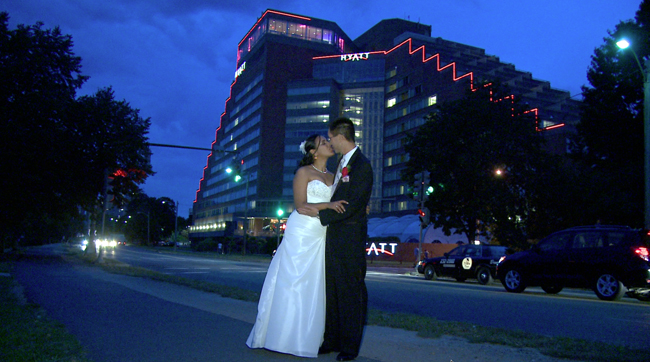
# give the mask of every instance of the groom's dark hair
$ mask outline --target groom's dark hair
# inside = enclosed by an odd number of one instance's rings
[[[355,133],[354,124],[349,118],[345,117],[340,117],[331,122],[329,126],[329,129],[333,136],[339,135],[343,135],[348,141],[355,142]]]

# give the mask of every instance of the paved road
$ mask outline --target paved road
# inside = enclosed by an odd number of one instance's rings
[[[150,362],[183,361],[305,361],[305,359],[258,349],[252,351],[243,344],[251,329],[256,312],[256,304],[229,299],[183,287],[151,280],[106,273],[97,268],[62,261],[61,257],[52,255],[63,251],[57,246],[30,249],[28,254],[17,262],[13,276],[23,287],[28,300],[43,307],[50,316],[64,324],[80,341],[87,351],[90,359],[97,362],[118,362],[127,361]],[[543,356],[538,351],[483,344],[470,344],[458,338],[444,337],[436,340],[419,338],[412,332],[368,325],[358,362],[395,362],[407,360],[434,362],[464,361],[539,362],[569,362]],[[317,357],[321,361],[335,361],[335,353]]]
[[[507,293],[499,283],[484,286],[469,282],[427,281],[420,276],[405,275],[400,275],[369,271],[366,281],[369,293],[369,307],[394,312],[403,312],[429,316],[444,321],[458,321],[550,336],[569,337],[645,348],[650,334],[650,303],[643,303],[631,298],[618,302],[607,302],[599,300],[592,291],[567,288],[558,295],[548,295],[539,288],[528,288],[524,294]],[[140,248],[126,247],[106,254],[105,258],[115,258],[133,265],[144,266],[161,272],[259,291],[261,287],[268,265],[259,263],[234,262],[230,260],[208,258],[180,253],[159,253]]]

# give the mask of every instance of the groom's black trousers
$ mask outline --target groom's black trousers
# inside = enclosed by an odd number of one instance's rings
[[[365,282],[366,269],[365,248],[360,251],[356,250],[352,253],[341,252],[341,249],[334,250],[337,243],[327,241],[326,252],[326,291],[327,295],[325,336],[323,347],[332,350],[354,355],[358,355],[362,340],[364,326],[366,322],[368,297]]]

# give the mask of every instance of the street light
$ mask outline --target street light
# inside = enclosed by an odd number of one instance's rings
[[[243,176],[246,178],[245,183],[245,198],[244,207],[243,236],[243,245],[242,254],[246,254],[246,248],[248,232],[248,226],[247,228],[248,218],[248,204],[249,190],[250,172],[244,172],[243,169],[244,161],[242,158],[240,162],[235,162],[230,166],[225,169],[226,173],[233,176],[233,179],[236,183],[242,180]]]
[[[625,39],[622,39],[615,44],[621,49],[625,49],[629,48],[632,52],[642,74],[644,83],[644,101],[643,105],[644,109],[644,176],[645,181],[644,226],[645,229],[650,229],[650,59],[645,59],[645,69],[642,65],[636,53],[629,42]]]
[[[136,215],[139,214],[147,215],[147,240],[148,244],[151,244],[150,237],[151,233],[150,232],[150,212],[149,210],[145,213],[140,211],[136,211]],[[130,219],[132,215],[128,215],[128,219]],[[129,222],[127,221],[129,220],[125,220],[125,223]]]
[[[279,248],[280,239],[281,227],[281,223],[282,225],[281,219],[284,213],[284,211],[280,208],[279,207],[277,211],[278,221],[276,227],[277,240],[276,247],[276,251],[278,247]]]
[[[174,250],[176,250],[177,244],[177,228],[178,214],[178,210],[179,206],[178,201],[175,201],[175,203],[172,199],[173,204],[175,208],[175,217],[174,221],[175,226],[174,233]],[[163,203],[166,203],[166,201],[163,201]]]

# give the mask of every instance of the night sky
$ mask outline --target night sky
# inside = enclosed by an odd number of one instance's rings
[[[59,26],[64,34],[70,34],[74,42],[73,52],[82,58],[82,73],[91,77],[77,95],[93,94],[100,88],[112,86],[117,100],[125,100],[145,118],[151,117],[150,142],[209,148],[214,138],[236,68],[236,49],[239,42],[267,8],[336,22],[350,38],[354,39],[383,19],[402,18],[432,26],[432,36],[485,49],[486,54],[498,56],[502,62],[515,64],[516,69],[532,73],[533,78],[550,82],[553,88],[568,91],[579,99],[580,87],[587,84],[586,73],[595,49],[619,22],[633,19],[641,0],[511,0],[491,1],[485,0],[347,1],[333,0],[323,1],[137,0],[7,0],[0,9],[9,13],[11,30],[18,24],[32,25],[41,20],[47,29]],[[180,203],[179,215],[186,217],[195,197],[209,152],[153,147],[152,165],[156,174],[142,187],[149,196],[158,197],[168,196]]]

